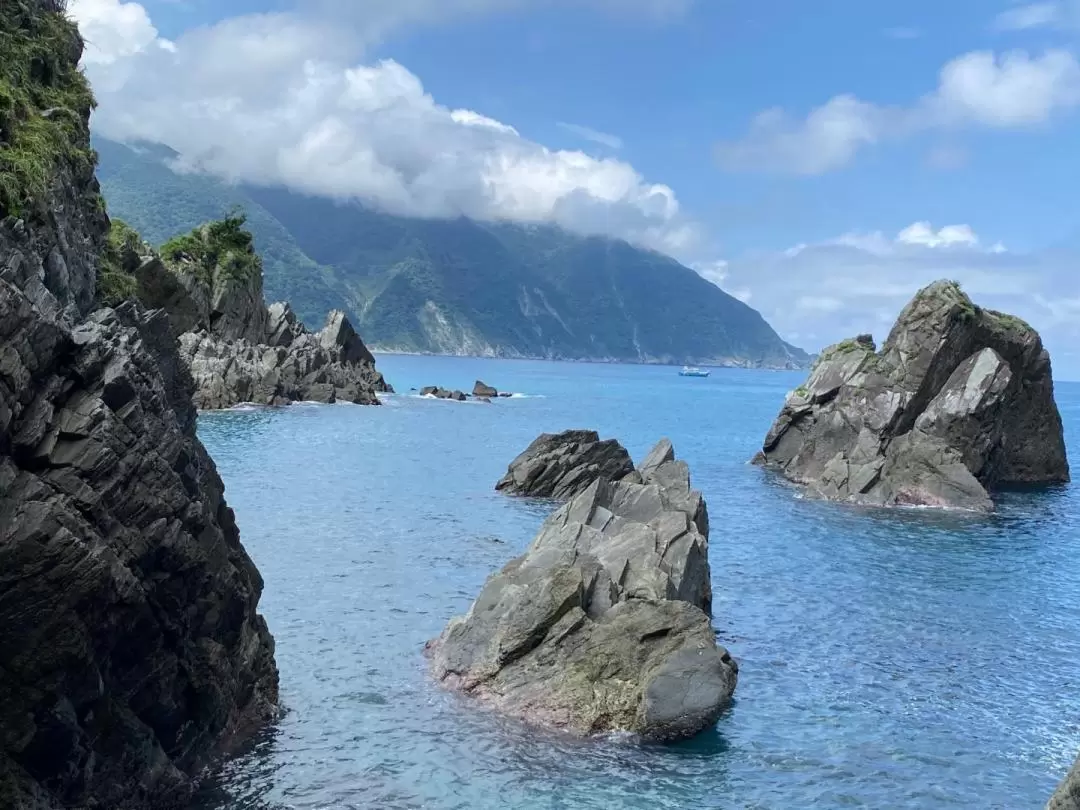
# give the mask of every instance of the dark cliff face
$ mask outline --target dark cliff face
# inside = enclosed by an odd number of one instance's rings
[[[134,304],[96,311],[97,269],[109,225],[98,191],[88,139],[89,92],[76,68],[82,43],[55,0],[5,0],[0,9],[5,48],[0,54],[0,84],[17,103],[0,110],[0,436],[0,806],[26,808],[90,807],[163,808],[183,805],[192,795],[192,776],[218,751],[273,714],[278,699],[272,640],[256,609],[263,582],[243,547],[216,468],[196,436],[191,381],[163,313],[145,312]]]

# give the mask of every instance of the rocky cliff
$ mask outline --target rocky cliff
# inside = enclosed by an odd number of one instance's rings
[[[452,620],[441,636],[427,645],[434,675],[444,685],[527,722],[585,735],[625,731],[655,742],[688,738],[712,724],[733,696],[739,667],[717,643],[710,619],[712,596],[708,549],[708,519],[703,498],[690,484],[688,465],[675,459],[670,443],[663,440],[632,478],[616,482],[600,477],[547,520],[527,552],[490,577],[467,615]]]
[[[180,354],[190,368],[196,385],[195,404],[202,409],[221,409],[243,402],[276,405],[302,400],[379,405],[377,393],[392,391],[375,367],[375,360],[342,312],[332,311],[322,332],[310,333],[296,317],[288,303],[277,303],[267,307],[263,298],[263,269],[242,215],[232,215],[166,242],[159,255],[145,244],[124,241],[118,253],[119,271],[130,275],[133,292],[145,306],[166,310],[180,345]]]
[[[1050,359],[1036,331],[1018,318],[978,307],[952,282],[939,281],[920,291],[903,311],[879,353],[869,335],[846,341],[823,351],[806,383],[790,393],[754,462],[778,470],[817,497],[867,504],[952,507],[984,511],[993,509],[990,492],[1011,486],[1058,483],[1070,480],[1061,420],[1055,401]]]
[[[196,436],[192,381],[163,314],[128,303],[115,308],[95,308],[107,295],[98,266],[108,252],[108,223],[94,174],[87,124],[93,99],[77,67],[83,43],[57,0],[5,0],[0,6],[0,374],[0,807],[33,810],[64,808],[171,808],[186,805],[201,767],[275,711],[278,685],[271,638],[257,608],[263,582],[242,545],[215,466]]]

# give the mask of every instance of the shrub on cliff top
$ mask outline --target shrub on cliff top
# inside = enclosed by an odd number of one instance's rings
[[[62,0],[1,0],[0,5],[0,217],[21,214],[25,208],[46,193],[58,168],[66,163],[77,173],[89,173],[96,161],[96,155],[90,147],[87,120],[95,102],[88,82],[78,66],[83,46],[76,25],[65,16]]]
[[[244,228],[246,217],[241,211],[235,210],[223,219],[201,225],[189,233],[169,240],[161,248],[161,254],[164,260],[177,271],[189,266],[201,280],[208,284],[213,284],[215,269],[221,278],[247,278],[262,271],[261,259],[255,251],[251,233]]]

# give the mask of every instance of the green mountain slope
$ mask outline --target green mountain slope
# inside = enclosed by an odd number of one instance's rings
[[[482,223],[469,220],[421,220],[381,214],[358,205],[299,195],[283,189],[233,186],[200,174],[175,173],[169,166],[175,154],[163,146],[126,146],[97,138],[102,186],[111,213],[130,223],[152,242],[157,243],[242,205],[265,262],[265,284],[269,300],[289,300],[302,318],[315,325],[331,307],[347,309],[368,345],[381,350],[516,357],[777,366],[805,365],[807,354],[784,343],[757,312],[670,258],[614,240],[574,235],[552,227]]]

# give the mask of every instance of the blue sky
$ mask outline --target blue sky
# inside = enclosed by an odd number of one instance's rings
[[[1059,365],[1080,378],[1080,283],[1072,269],[1080,251],[1080,215],[1073,201],[1080,168],[1075,146],[1080,125],[1080,0],[1021,3],[992,0],[881,2],[778,0],[307,0],[144,0],[73,0],[73,11],[91,42],[86,65],[102,103],[94,125],[106,136],[159,138],[218,173],[248,181],[278,183],[332,196],[351,196],[402,214],[552,221],[574,229],[626,238],[674,255],[761,310],[782,335],[812,350],[863,328],[880,335],[916,286],[939,276],[958,277],[977,300],[1020,313],[1043,331]]]

